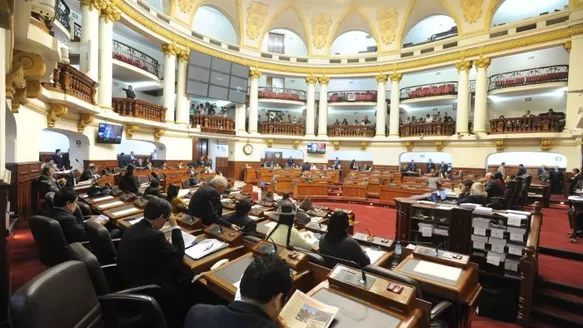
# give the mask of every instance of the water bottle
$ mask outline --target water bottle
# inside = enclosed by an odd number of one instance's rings
[[[394,268],[400,263],[402,254],[402,249],[400,241],[397,241],[395,248],[394,257],[393,264],[392,262],[392,267]]]

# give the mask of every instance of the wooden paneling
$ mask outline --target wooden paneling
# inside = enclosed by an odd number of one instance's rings
[[[342,185],[342,196],[347,199],[352,200],[350,199],[359,200],[363,200],[367,198],[367,183],[358,184],[346,183]]]
[[[36,182],[40,174],[40,162],[25,162],[23,163],[7,163],[6,168],[12,172],[12,179],[9,199],[10,199],[12,209],[20,216],[31,214],[34,209],[38,208],[38,191],[36,188]]]
[[[294,197],[299,198],[309,197],[313,196],[318,197],[328,197],[328,184],[324,183],[305,183],[299,182],[294,185]]]
[[[260,162],[235,161],[228,161],[227,166],[227,176],[236,180],[241,180],[245,181],[249,183],[256,181],[256,175],[255,173],[256,169],[260,167]],[[245,177],[244,173],[244,169],[247,164],[253,168],[249,172],[250,177]]]
[[[215,164],[216,170],[217,172],[221,172],[225,175],[228,169],[228,157],[216,157],[215,160]]]
[[[9,299],[11,294],[10,272],[10,265],[7,238],[3,236],[0,242],[0,317],[0,327],[9,327],[8,310]],[[0,223],[3,227],[7,227],[6,216],[4,213],[7,213],[9,209],[7,207],[8,203],[10,186],[0,181]]]

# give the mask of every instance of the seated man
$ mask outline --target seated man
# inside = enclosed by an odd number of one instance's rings
[[[292,287],[289,266],[276,255],[266,255],[255,258],[246,269],[240,283],[240,301],[237,296],[234,302],[227,306],[199,304],[192,307],[186,317],[183,328],[195,328],[199,327],[212,328],[236,327],[241,328],[251,327],[256,328],[279,328],[288,326],[280,319],[279,314]]]
[[[493,173],[489,172],[485,174],[484,180],[484,184],[485,190],[487,193],[487,198],[489,199],[493,197],[504,197],[505,195],[504,190],[498,183],[496,178]]]
[[[235,213],[231,214],[227,219],[227,221],[241,228],[243,232],[248,233],[254,233],[256,230],[257,223],[252,219],[248,216],[249,211],[251,210],[252,206],[251,202],[247,199],[242,199],[236,203],[235,208]]]
[[[74,170],[64,176],[65,181],[66,179],[65,186],[67,187],[71,187],[71,188],[77,185],[78,182],[80,182],[81,175],[81,171],[77,169]]]
[[[83,242],[88,240],[86,234],[84,226],[84,219],[82,214],[77,205],[78,195],[72,188],[62,188],[56,192],[54,199],[53,208],[51,212],[51,217],[57,221],[58,221],[62,229],[64,235],[68,243]]]
[[[55,171],[53,165],[48,164],[42,167],[41,174],[38,179],[38,186],[39,196],[42,200],[48,192],[55,192],[59,191],[59,186],[57,182],[54,177]]]
[[[236,225],[230,223],[226,220],[222,218],[222,212],[221,195],[226,189],[228,185],[228,181],[225,177],[219,176],[215,176],[208,185],[205,185],[199,188],[192,196],[188,208],[189,214],[202,220],[203,224],[208,226],[215,223],[236,229],[238,229]]]
[[[100,177],[99,176],[96,172],[96,168],[94,164],[89,164],[89,165],[83,172],[80,177],[79,182],[95,179],[97,179]]]
[[[135,170],[135,166],[131,164],[127,166],[125,175],[119,177],[118,181],[119,187],[121,190],[127,193],[133,193],[137,195],[139,194],[139,190],[140,186],[138,179],[134,174]]]

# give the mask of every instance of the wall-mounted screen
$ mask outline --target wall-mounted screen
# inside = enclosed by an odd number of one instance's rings
[[[308,153],[311,154],[325,154],[326,152],[326,143],[308,143],[307,150]]]
[[[97,135],[97,143],[120,144],[122,139],[123,126],[119,125],[115,125],[104,123],[99,123]]]

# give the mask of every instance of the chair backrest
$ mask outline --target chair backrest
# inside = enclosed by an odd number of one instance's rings
[[[99,262],[93,253],[92,253],[80,243],[71,243],[68,248],[69,259],[72,261],[78,261],[83,262],[86,266],[94,289],[97,295],[104,295],[109,293],[110,289]]]
[[[327,267],[327,264],[325,259],[319,254],[311,252],[306,252],[308,251],[304,252],[307,255],[308,259],[309,262],[325,267]]]
[[[97,222],[89,220],[84,223],[87,237],[91,245],[91,247],[95,255],[101,264],[102,265],[116,263],[117,257],[117,252],[115,247],[112,241],[109,231],[103,226]]]
[[[529,176],[523,176],[522,184],[519,186],[518,201],[517,206],[522,207],[527,199],[528,199],[528,191],[532,180],[532,176],[528,175]]]
[[[47,192],[45,195],[44,199],[45,201],[45,207],[52,210],[54,202],[55,192]]]
[[[398,281],[416,288],[417,298],[423,299],[422,289],[421,288],[421,284],[416,280],[388,269],[375,265],[371,265],[364,266],[363,270],[372,274],[385,278],[392,280]]]
[[[16,291],[10,299],[10,308],[12,328],[53,328],[74,327],[79,328],[104,327],[101,317],[101,309],[85,265],[76,261],[68,261],[53,267],[42,273]]]
[[[29,225],[35,241],[41,263],[48,266],[54,266],[68,260],[68,257],[66,248],[68,244],[59,223],[54,219],[37,215],[30,218]]]
[[[506,201],[505,202],[505,209],[509,209],[511,208],[513,203],[517,196],[518,190],[518,182],[514,180],[512,180],[507,183],[507,191],[505,197]]]
[[[136,178],[138,178],[138,182],[141,184],[148,183],[149,181],[149,177],[145,175],[140,175]]]

